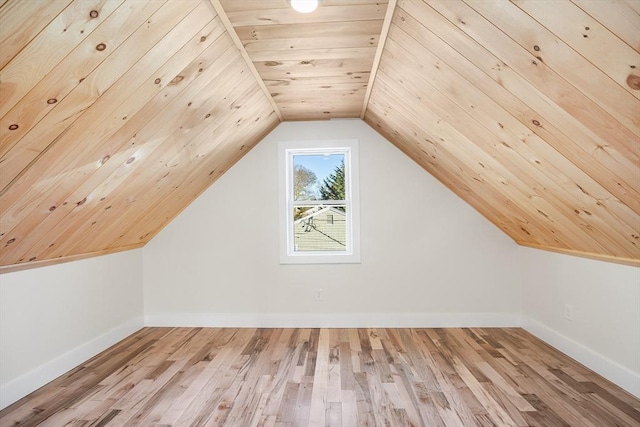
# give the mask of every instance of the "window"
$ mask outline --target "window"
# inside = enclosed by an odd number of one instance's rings
[[[359,236],[358,172],[358,140],[338,140],[326,141],[281,142],[279,146],[280,190],[280,253],[281,263],[287,264],[306,263],[360,263]]]

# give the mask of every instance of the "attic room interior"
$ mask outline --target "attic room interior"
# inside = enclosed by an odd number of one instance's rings
[[[0,426],[123,425],[325,426],[640,426],[640,0],[318,0],[214,0],[0,0]]]

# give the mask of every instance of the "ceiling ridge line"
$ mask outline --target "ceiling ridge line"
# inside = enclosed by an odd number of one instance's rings
[[[222,5],[219,0],[208,0],[216,12],[233,42],[240,52],[245,62],[254,76],[259,86],[271,104],[280,122],[283,122],[283,117],[280,110],[252,61],[242,42],[237,34]]]
[[[361,111],[360,118],[364,120],[364,118],[372,91],[373,86],[377,73],[383,52],[385,47],[393,17],[397,4],[397,0],[389,0],[386,12],[378,42],[378,44],[369,78],[369,83],[366,90]]]

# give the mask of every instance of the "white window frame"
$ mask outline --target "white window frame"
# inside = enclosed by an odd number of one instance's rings
[[[360,263],[359,161],[358,140],[353,139],[343,140],[287,141],[280,141],[278,145],[279,188],[280,246],[280,264],[323,264]],[[347,246],[346,251],[311,251],[295,252],[293,244],[293,171],[293,156],[297,154],[338,154],[345,154],[345,201],[347,217]]]

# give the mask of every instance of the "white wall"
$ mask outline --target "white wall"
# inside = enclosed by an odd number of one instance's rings
[[[60,375],[139,329],[143,326],[142,275],[141,250],[135,250],[110,255],[18,272],[0,275],[0,408],[4,407]]]
[[[542,251],[520,247],[522,262],[523,327],[532,333],[636,395],[640,397],[640,268],[632,267]],[[573,321],[564,318],[564,304],[573,306]]]
[[[145,315],[149,325],[326,326],[386,325],[393,326],[513,325],[519,323],[520,295],[517,246],[504,234],[359,119],[326,122],[291,122],[282,124],[225,174],[143,249]],[[279,140],[324,139],[356,138],[360,140],[360,178],[362,263],[345,265],[280,265],[278,247],[278,197],[277,144]],[[324,289],[324,300],[319,302],[313,299],[315,287]]]

